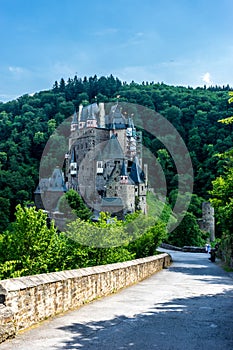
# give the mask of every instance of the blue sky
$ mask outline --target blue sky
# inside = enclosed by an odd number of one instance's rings
[[[1,40],[0,63],[0,101],[7,101],[27,93],[50,89],[56,80],[72,78],[76,74],[80,77],[97,75],[98,77],[112,74],[124,81],[129,82],[133,80],[137,82],[147,81],[162,82],[173,85],[195,86],[212,85],[233,85],[233,0],[91,0],[0,0],[0,26]]]

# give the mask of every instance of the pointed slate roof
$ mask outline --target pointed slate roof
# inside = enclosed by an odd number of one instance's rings
[[[130,177],[134,182],[135,184],[144,183],[144,173],[140,167],[138,159],[138,157],[136,156],[133,163],[131,168]]]
[[[103,149],[102,155],[102,159],[123,159],[124,157],[124,155],[121,147],[116,135],[112,135],[111,139],[107,141],[107,142]]]
[[[108,116],[107,114],[105,118],[106,122],[106,126],[110,129],[122,129],[126,128],[126,123],[125,118],[121,112],[121,107],[117,104],[112,106],[110,112]]]
[[[81,115],[81,121],[86,123],[87,119],[92,120],[92,119],[96,119],[96,117],[99,111],[99,107],[98,107],[97,103],[92,103],[94,104],[91,104],[82,108]]]
[[[57,191],[66,192],[67,190],[64,180],[62,172],[60,168],[58,167],[57,166],[54,170],[52,175],[50,179],[49,177],[49,185],[47,190],[50,191]]]
[[[67,188],[64,181],[63,174],[60,168],[58,167],[56,167],[53,172],[51,177],[49,178],[41,178],[34,194],[40,194],[44,193],[48,191],[57,192],[66,192],[67,190]]]
[[[78,118],[76,110],[75,111],[73,115],[73,118],[71,124],[78,124]]]

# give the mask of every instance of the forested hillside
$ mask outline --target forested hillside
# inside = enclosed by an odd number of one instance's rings
[[[217,153],[222,153],[232,147],[233,142],[232,125],[223,125],[217,120],[233,116],[233,109],[228,103],[229,86],[223,87],[198,88],[169,86],[162,83],[147,82],[140,84],[133,82],[129,84],[111,76],[107,77],[93,77],[81,79],[76,76],[66,82],[62,79],[54,84],[51,90],[38,92],[31,96],[25,95],[15,100],[0,104],[0,232],[7,227],[8,222],[13,220],[16,205],[33,201],[33,194],[38,181],[38,172],[41,154],[48,139],[58,125],[72,114],[78,108],[80,103],[86,104],[94,102],[107,102],[114,101],[119,94],[119,101],[135,103],[151,108],[169,120],[179,132],[186,144],[192,159],[194,170],[194,191],[197,199],[201,197],[208,200],[208,192],[211,188],[211,182],[224,171],[225,160],[215,157]],[[149,135],[144,135],[144,143],[155,155],[161,163],[168,181],[169,199],[172,204],[173,199],[174,165],[168,153],[161,151],[162,145]]]

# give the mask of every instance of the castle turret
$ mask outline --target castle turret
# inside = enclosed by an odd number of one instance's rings
[[[215,237],[215,222],[214,213],[214,209],[209,202],[203,202],[202,205],[202,228],[205,232],[209,232],[210,236],[210,241],[214,241]]]
[[[71,132],[73,132],[77,130],[79,125],[78,118],[76,110],[75,110],[71,124]]]

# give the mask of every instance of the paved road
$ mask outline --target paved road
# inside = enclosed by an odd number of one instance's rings
[[[162,350],[229,350],[233,349],[233,279],[216,264],[209,261],[207,254],[170,252],[174,260],[172,266],[139,283],[116,294],[83,306],[79,310],[70,312],[46,322],[35,328],[18,335],[15,339],[6,342],[0,345],[0,350],[56,350],[60,349],[117,350],[129,349],[136,350],[151,350],[155,349]]]

